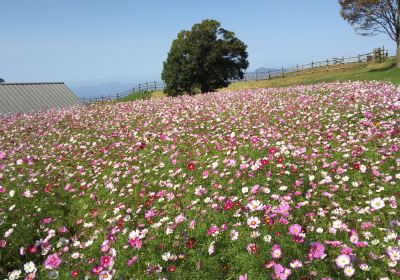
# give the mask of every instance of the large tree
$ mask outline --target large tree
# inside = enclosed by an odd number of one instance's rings
[[[232,79],[243,79],[245,69],[248,67],[247,53],[246,50],[247,46],[235,36],[233,32],[223,29],[218,21],[212,20],[205,20],[200,23],[193,26],[190,31],[181,31],[173,42],[167,58],[163,65],[162,78],[166,85],[165,92],[170,96],[175,96],[183,94],[194,94],[198,92],[209,92],[228,85]]]
[[[360,32],[360,34],[365,36],[374,35],[378,33],[384,33],[397,43],[397,67],[400,67],[400,0],[339,0],[339,4],[341,5],[341,16],[357,29],[356,30]]]

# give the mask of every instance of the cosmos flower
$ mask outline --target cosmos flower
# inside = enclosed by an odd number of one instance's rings
[[[371,207],[376,210],[382,209],[385,205],[385,203],[383,199],[379,197],[372,199],[370,203]]]
[[[61,259],[59,257],[57,253],[50,255],[48,255],[44,263],[44,267],[47,269],[54,269],[58,267],[61,263]]]
[[[254,217],[250,217],[247,219],[247,223],[250,228],[254,229],[258,227],[259,227],[259,226],[261,222],[259,219],[260,218]]]
[[[342,254],[337,257],[336,257],[335,261],[337,266],[341,268],[345,268],[344,267],[350,264],[350,258],[349,256],[345,254]]]

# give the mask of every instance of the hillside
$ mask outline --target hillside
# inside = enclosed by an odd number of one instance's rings
[[[311,71],[310,69],[302,71],[295,75],[287,76],[283,78],[280,77],[269,80],[247,81],[234,82],[227,87],[219,90],[221,92],[235,90],[265,88],[290,86],[295,85],[304,85],[324,82],[347,81],[378,81],[389,82],[395,84],[400,84],[400,70],[395,67],[396,58],[390,57],[388,60],[382,63],[370,64],[363,63],[359,64],[351,64],[343,66],[345,69],[333,70],[333,67],[327,68],[330,70],[326,72],[326,68],[318,69]],[[123,101],[127,101],[139,99],[158,98],[167,96],[162,91],[158,91],[154,93],[135,93],[121,100]],[[266,68],[261,68],[258,70],[262,71],[269,70]],[[255,72],[251,72],[248,76],[253,77]]]
[[[343,81],[374,81],[372,80],[379,81],[390,82],[394,84],[400,84],[400,69],[395,68],[395,58],[391,57],[386,62],[375,64],[352,64],[345,66],[346,68],[342,70],[327,71],[323,69],[313,71],[307,70],[298,73],[298,75],[294,75],[282,78],[276,78],[269,80],[249,81],[237,82],[233,83],[228,87],[220,90],[222,91],[237,90],[251,88],[264,88],[288,86],[302,84],[311,84],[324,82]]]

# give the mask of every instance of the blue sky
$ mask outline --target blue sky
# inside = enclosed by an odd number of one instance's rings
[[[229,0],[204,0],[200,1],[180,0],[107,0],[1,0],[0,5],[1,38],[0,43],[0,76],[8,82],[49,81],[64,81],[71,87],[93,85],[111,82],[132,83],[159,80],[163,61],[165,60],[172,41],[180,30],[189,29],[194,24],[208,18],[219,20],[223,27],[232,31],[248,45],[250,71],[260,67],[276,68],[309,62],[313,60],[352,55],[368,52],[375,47],[385,45],[394,55],[395,43],[385,36],[363,37],[356,34],[351,26],[340,18],[338,0],[253,0],[247,1]]]

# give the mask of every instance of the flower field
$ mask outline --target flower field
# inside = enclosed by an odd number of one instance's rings
[[[388,84],[351,82],[347,83],[332,83],[276,89],[264,89],[117,103],[105,103],[33,115],[0,118],[0,279],[282,279],[400,279],[400,212],[398,208],[400,193],[400,89]]]

